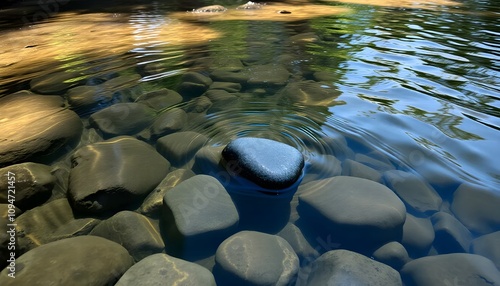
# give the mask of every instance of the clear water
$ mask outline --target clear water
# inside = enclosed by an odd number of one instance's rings
[[[185,11],[202,5],[219,4],[234,7],[234,4],[208,1],[190,4],[166,4],[162,1],[118,6],[93,7],[63,6],[48,19],[35,23],[29,18],[14,29],[6,17],[1,27],[0,60],[0,96],[28,88],[30,79],[55,71],[73,71],[81,74],[75,81],[84,82],[113,74],[140,74],[140,80],[129,82],[124,86],[133,94],[163,88],[176,89],[182,75],[189,70],[208,74],[211,67],[229,59],[238,59],[247,64],[283,63],[292,73],[291,81],[314,79],[318,72],[326,78],[324,84],[340,95],[332,102],[311,105],[298,102],[280,103],[274,95],[280,90],[242,90],[244,102],[190,121],[188,129],[209,135],[211,145],[224,145],[236,137],[251,136],[273,138],[295,146],[310,160],[321,154],[335,154],[336,150],[323,139],[343,134],[353,152],[388,158],[397,168],[417,173],[443,193],[450,193],[463,181],[482,185],[493,192],[500,192],[500,25],[500,7],[496,1],[458,1],[440,1],[436,4],[417,5],[399,1],[383,6],[374,1],[370,4],[342,2],[320,2],[324,6],[348,8],[343,13],[314,17],[314,13],[295,21],[278,21],[250,16],[243,19],[218,19],[187,17]],[[184,101],[180,106],[192,104]]]

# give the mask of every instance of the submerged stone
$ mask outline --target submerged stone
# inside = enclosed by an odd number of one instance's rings
[[[169,107],[179,103],[183,100],[181,95],[175,91],[169,89],[163,88],[158,90],[148,92],[139,96],[136,100],[136,102],[140,102],[158,111]]]
[[[171,162],[173,166],[180,167],[189,162],[200,148],[210,139],[204,135],[196,132],[190,131],[185,131],[183,132],[178,132],[164,136],[158,139],[156,146],[156,148],[160,154],[161,154]]]
[[[470,248],[471,252],[475,254],[481,255],[493,261],[498,269],[500,270],[500,231],[498,231],[493,233],[487,234],[473,240]]]
[[[264,188],[275,190],[283,189],[289,187],[295,183],[301,175],[304,164],[304,159],[302,154],[295,148],[286,144],[267,139],[247,137],[237,139],[229,143],[222,152],[223,163],[230,174],[234,176],[240,176],[249,180]]]
[[[404,246],[397,242],[393,241],[386,244],[374,251],[372,255],[374,259],[380,262],[390,266],[395,269],[399,271],[401,267],[405,264],[410,261],[409,255]]]
[[[472,239],[472,235],[468,229],[453,216],[444,212],[439,212],[430,217],[433,224],[435,233],[435,237],[433,245],[438,251],[441,254],[465,252],[468,252],[470,244]]]
[[[404,246],[407,250],[410,255],[415,258],[427,255],[435,238],[435,235],[432,223],[428,218],[419,218],[407,213],[405,222],[403,226],[403,236],[401,241]]]

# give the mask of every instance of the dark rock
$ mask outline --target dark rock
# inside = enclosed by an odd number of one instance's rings
[[[224,112],[228,110],[237,110],[241,109],[237,106],[242,102],[239,97],[233,95],[225,98],[217,98],[217,101],[213,102],[213,103],[207,111],[207,114],[217,113],[220,112]]]
[[[143,104],[137,103],[118,103],[92,114],[89,119],[89,125],[100,130],[101,130],[107,138],[122,135],[133,135],[139,132],[151,124],[156,114],[155,110],[152,109]]]
[[[392,170],[384,173],[384,177],[388,187],[392,189],[406,204],[409,209],[419,214],[431,214],[439,211],[442,203],[442,199],[436,191],[431,186],[415,175],[410,173],[398,170]]]
[[[11,235],[12,231],[11,227],[7,225],[11,223],[8,219],[0,216],[0,268],[2,269],[6,267],[10,262],[6,261],[11,257],[11,248],[17,249],[18,247],[15,237]],[[11,240],[12,237],[12,242]],[[15,235],[15,231],[14,234]]]
[[[190,112],[197,113],[201,113],[209,109],[212,104],[212,103],[209,98],[205,96],[201,96],[192,100],[187,107],[187,111]]]
[[[364,247],[376,246],[388,241],[397,241],[401,239],[406,213],[405,206],[397,196],[389,189],[383,185],[366,179],[351,177],[338,176],[333,178],[315,181],[300,186],[298,191],[299,195],[299,205],[298,210],[301,218],[314,225],[323,232],[334,235],[340,242],[352,247],[360,245]]]
[[[334,250],[326,253],[321,256],[313,263],[311,272],[306,285],[310,286],[323,285],[335,286],[348,285],[354,285],[393,286],[402,285],[401,279],[399,273],[391,267],[354,252],[345,250]]]
[[[171,162],[173,166],[180,167],[189,162],[200,148],[208,141],[208,138],[204,135],[191,131],[186,131],[184,132],[179,132],[167,135],[160,138],[157,142],[156,148],[160,154],[161,154]]]
[[[302,179],[302,184],[315,180],[323,179],[327,178],[341,175],[342,170],[341,163],[338,159],[331,155],[317,155],[310,158],[307,163],[306,168],[307,168],[305,174],[303,181]]]
[[[329,85],[323,84],[317,82],[311,81],[302,81],[300,82],[293,82],[288,84],[279,94],[280,102],[287,103],[308,105],[319,106],[327,106],[332,105],[335,100],[340,94],[338,90]]]
[[[313,76],[316,81],[321,81],[329,83],[333,83],[337,81],[339,77],[334,74],[336,73],[324,71],[316,71],[318,72],[314,72]]]
[[[426,218],[419,218],[407,213],[405,222],[403,226],[403,231],[402,244],[407,250],[411,257],[419,257],[427,255],[430,249],[435,237],[433,226],[430,220]]]
[[[223,186],[215,178],[205,175],[197,175],[184,181],[176,186],[165,194],[164,199],[162,215],[162,232],[166,235],[167,252],[191,259],[194,257],[199,258],[213,255],[218,245],[225,239],[237,231],[239,217],[238,212],[231,198]]]
[[[301,230],[295,225],[289,222],[281,231],[276,234],[283,238],[288,242],[295,252],[300,260],[305,262],[314,260],[320,256],[318,250],[314,249],[304,236]]]
[[[225,69],[217,69],[212,72],[210,76],[211,76],[211,78],[217,81],[227,82],[231,82],[243,84],[246,84],[250,77],[247,72],[239,72],[229,71]]]
[[[138,261],[153,254],[162,252],[165,247],[158,228],[154,226],[151,220],[140,214],[129,211],[121,211],[110,218],[103,221],[95,227],[90,234],[108,239],[121,245],[128,251],[135,261]]]
[[[205,268],[197,264],[179,259],[165,254],[155,254],[145,258],[134,265],[125,273],[115,285],[118,286],[156,285],[175,285],[179,286],[184,285],[193,285],[216,286],[215,280],[211,272]]]
[[[22,210],[18,208],[15,206],[7,204],[1,204],[0,202],[0,217],[7,219],[9,215],[9,213],[12,214],[16,214],[14,215],[19,216],[21,213],[22,215]]]
[[[237,72],[243,69],[245,67],[244,66],[241,61],[237,58],[223,57],[219,57],[217,58],[212,58],[210,64],[209,62],[209,67],[213,70],[226,71],[233,72]]]
[[[401,273],[405,285],[410,286],[431,286],[454,285],[468,285],[483,286],[500,285],[500,272],[496,269],[494,264],[488,259],[479,255],[469,254],[456,253],[425,257],[414,260],[408,263],[402,268]]]
[[[182,102],[183,98],[180,94],[173,90],[163,88],[158,90],[148,92],[138,97],[136,101],[144,104],[158,111],[172,106]]]
[[[53,242],[40,246],[20,256],[16,261],[16,267],[15,280],[8,276],[9,269],[5,268],[0,274],[0,284],[4,286],[13,285],[52,285],[56,286],[79,285],[113,285],[133,264],[133,260],[128,253],[125,248],[114,242],[99,237],[91,236],[82,236]]]
[[[73,86],[78,85],[81,80],[74,80],[82,77],[82,74],[77,72],[70,72],[62,71],[60,72],[52,73],[48,74],[35,78],[30,81],[30,86],[32,91],[43,94],[52,94],[56,93],[63,92]]]
[[[438,251],[441,254],[460,252],[468,252],[470,244],[472,239],[472,235],[468,229],[464,226],[454,217],[447,213],[439,212],[430,217],[433,224],[435,233],[434,246]]]
[[[102,84],[103,89],[113,93],[129,89],[130,88],[137,85],[139,80],[141,79],[141,76],[137,74],[126,74],[128,75],[123,75],[112,78],[106,81]]]
[[[180,183],[194,176],[195,175],[192,171],[183,169],[177,169],[177,170],[170,172],[161,182],[146,198],[140,208],[141,213],[147,216],[153,217],[157,217],[160,211],[163,204],[163,198],[167,191],[171,190],[174,187]]]
[[[182,82],[178,88],[179,93],[183,96],[189,98],[197,97],[205,92],[212,83],[212,79],[199,73],[195,72],[188,72],[182,76]]]
[[[155,120],[150,128],[150,133],[151,131],[152,138],[156,138],[176,132],[182,129],[187,121],[187,115],[185,111],[179,108],[173,108],[160,114]]]
[[[79,138],[83,128],[82,122],[76,113],[63,107],[63,101],[61,97],[57,96],[42,96],[33,94],[21,93],[8,95],[0,98],[0,137],[0,167],[26,161],[38,156],[56,154],[71,148],[67,144],[72,142]],[[68,147],[64,150],[62,147]]]
[[[232,82],[214,82],[210,85],[209,90],[224,90],[231,93],[238,92],[242,89],[241,84]]]
[[[237,98],[238,97],[233,94],[230,94],[230,93],[224,90],[212,89],[214,90],[209,90],[203,94],[207,97],[213,102],[224,101],[225,104],[228,101],[233,100]]]
[[[215,177],[220,181],[225,183],[222,183],[227,186],[229,184],[230,180],[229,176],[226,171],[219,163],[222,157],[221,153],[224,148],[224,146],[215,147],[211,146],[204,146],[195,154],[193,167],[192,168],[193,172],[200,174],[206,174]]]
[[[222,152],[223,162],[226,169],[233,175],[244,177],[262,187],[273,190],[277,190],[286,188],[296,183],[301,175],[304,164],[304,159],[302,154],[296,149],[283,143],[267,139],[246,137],[234,140],[228,144]]]
[[[94,227],[100,223],[101,221],[97,219],[93,218],[76,218],[64,224],[56,229],[52,234],[53,240],[59,240],[72,237],[86,235],[90,234]]]
[[[364,178],[370,180],[381,183],[382,181],[382,174],[376,170],[361,163],[348,159],[342,163],[342,176],[351,176],[360,178]]]
[[[66,96],[71,109],[80,114],[85,115],[94,111],[107,107],[112,104],[116,101],[113,97],[113,93],[106,90],[100,85],[96,86],[89,86],[86,85],[74,87],[67,91]]]
[[[500,230],[500,203],[500,195],[494,190],[488,190],[481,187],[466,184],[462,184],[454,193],[451,209],[456,216],[470,231],[482,234],[486,234]]]
[[[287,82],[291,74],[282,65],[270,64],[266,65],[256,65],[248,67],[244,72],[248,74],[249,79],[247,81],[248,86],[284,86]]]
[[[374,259],[380,262],[390,266],[396,270],[400,270],[403,265],[410,261],[409,255],[403,245],[398,242],[390,242],[380,247],[374,251],[372,255]]]
[[[355,161],[370,167],[378,171],[386,171],[395,169],[395,168],[389,160],[385,158],[381,158],[380,160],[364,154],[357,153],[354,157]]]
[[[481,255],[493,261],[499,271],[500,269],[500,231],[498,231],[493,233],[487,234],[473,240],[470,248],[471,252],[475,254]]]
[[[88,213],[98,213],[113,210],[120,210],[131,203],[139,201],[155,188],[167,174],[170,164],[149,145],[131,137],[121,136],[109,140],[85,146],[77,150],[72,157],[73,166],[70,172],[69,189],[69,196],[75,209]]]
[[[218,248],[216,254],[216,264],[213,271],[218,286],[233,285],[289,285],[294,281],[299,269],[299,259],[287,241],[278,236],[251,231],[242,231],[226,239]]]
[[[9,172],[14,175],[8,177],[14,178],[13,184],[15,192],[9,192],[9,186],[7,178],[4,180],[0,180],[0,203],[7,203],[9,198],[9,193],[15,200],[15,205],[24,210],[30,209],[43,203],[50,198],[56,179],[51,173],[51,169],[50,166],[34,163],[23,163],[21,164],[13,165],[0,169],[0,174],[6,175]]]

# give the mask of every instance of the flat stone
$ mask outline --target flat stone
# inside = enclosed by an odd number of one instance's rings
[[[256,65],[248,67],[244,72],[248,75],[247,85],[252,86],[284,86],[288,80],[290,76],[290,74],[287,69],[283,66],[278,64],[269,64],[265,65]]]
[[[115,101],[112,93],[106,90],[100,85],[94,86],[83,85],[81,86],[77,86],[72,88],[67,91],[66,96],[71,109],[81,115],[85,115],[94,112],[98,110],[112,105]]]
[[[194,159],[194,163],[192,169],[194,173],[201,174],[206,174],[212,176],[216,178],[225,183],[223,185],[227,185],[231,179],[223,167],[219,163],[222,157],[221,153],[225,146],[216,146],[218,147],[210,146],[204,146],[195,154]]]
[[[201,113],[209,109],[212,104],[212,103],[208,97],[204,96],[200,96],[196,98],[189,102],[189,105],[186,106],[188,112],[197,113]]]
[[[208,137],[199,133],[191,131],[185,131],[183,132],[178,132],[164,136],[158,139],[157,142],[156,148],[160,154],[161,154],[171,162],[173,166],[180,167],[190,161],[199,149],[208,141]]]
[[[441,254],[460,252],[468,252],[470,244],[472,240],[472,235],[468,229],[453,216],[444,212],[439,212],[430,217],[433,224],[435,233],[434,246],[438,251]]]
[[[70,110],[64,108],[63,99],[58,96],[44,96],[26,93],[15,93],[0,98],[0,137],[0,167],[26,161],[38,156],[45,156],[57,153],[57,151],[65,151],[64,147],[71,149],[67,144],[79,139],[83,128],[83,124],[77,114]]]
[[[500,204],[500,195],[494,190],[488,190],[481,187],[465,184],[461,184],[454,194],[451,209],[456,216],[470,231],[482,234],[486,234],[500,230],[500,208],[498,207]]]
[[[184,286],[193,285],[216,286],[215,280],[211,272],[205,268],[197,264],[180,259],[164,254],[154,254],[143,259],[128,269],[125,273],[115,285],[118,286],[157,285],[169,285]]]
[[[61,72],[50,73],[33,79],[30,82],[30,86],[33,91],[38,93],[45,94],[52,94],[56,93],[63,92],[73,86],[77,85],[82,80],[74,80],[82,77],[82,73],[74,72],[61,71]]]
[[[182,182],[166,193],[163,200],[162,228],[166,236],[167,252],[176,254],[176,256],[189,257],[196,255],[202,257],[213,255],[218,245],[225,239],[236,232],[238,226],[239,218],[238,212],[231,198],[225,189],[218,180],[213,177],[205,175],[197,175]]]
[[[330,286],[353,285],[393,286],[402,285],[401,279],[399,273],[392,268],[382,263],[378,262],[358,253],[346,250],[332,250],[322,255],[313,263],[311,272],[307,281],[307,286],[326,285]]]
[[[252,231],[242,231],[226,239],[218,248],[216,254],[216,264],[213,271],[218,286],[233,285],[290,285],[295,279],[299,269],[299,260],[292,248],[286,240],[278,236]]]
[[[354,159],[356,162],[361,163],[374,169],[380,172],[383,171],[394,170],[395,168],[390,161],[387,158],[376,159],[381,157],[382,156],[377,156],[377,158],[374,158],[364,154],[359,153],[355,154]]]
[[[400,270],[403,265],[410,261],[408,253],[402,244],[398,242],[389,242],[374,251],[372,255],[374,259],[391,267],[398,271]]]
[[[241,72],[229,71],[223,68],[222,69],[218,69],[213,71],[210,76],[211,76],[211,78],[217,81],[227,82],[231,82],[243,84],[246,84],[250,77],[247,72]]]
[[[187,122],[187,115],[185,111],[179,108],[173,108],[161,113],[155,120],[151,126],[150,129],[153,140],[154,139],[176,132],[182,129]]]
[[[182,83],[179,85],[178,90],[181,95],[185,97],[191,98],[196,97],[204,93],[212,83],[212,79],[197,72],[188,72],[183,75],[181,79]]]
[[[98,225],[101,221],[95,218],[75,218],[60,226],[52,233],[53,240],[59,240],[72,237],[86,235],[90,234],[94,227]]]
[[[99,213],[114,210],[120,210],[134,202],[138,202],[153,190],[168,173],[170,163],[153,149],[150,145],[128,136],[121,136],[109,140],[84,146],[76,151],[72,157],[73,166],[70,172],[68,197],[69,196],[73,206],[76,210],[87,213]]]
[[[405,222],[403,226],[403,236],[401,241],[403,246],[407,249],[408,253],[413,257],[421,257],[427,255],[435,238],[433,226],[430,220],[426,218],[419,218],[407,213]]]
[[[475,254],[455,253],[419,258],[408,263],[401,269],[401,276],[406,286],[431,286],[454,285],[468,285],[483,286],[500,285],[500,273],[496,268],[492,261],[484,257]]]
[[[157,90],[148,92],[141,95],[136,99],[136,101],[144,104],[158,111],[172,106],[182,102],[183,98],[180,94],[173,90],[164,88]]]
[[[70,238],[49,243],[38,247],[22,255],[16,259],[16,267],[15,280],[8,276],[9,269],[5,268],[0,274],[0,284],[4,286],[13,285],[52,285],[56,286],[79,285],[113,285],[133,264],[133,260],[128,253],[126,249],[114,242],[99,237],[91,236],[79,236],[81,237]]]
[[[298,210],[301,218],[312,224],[325,233],[334,235],[342,243],[354,246],[359,242],[365,247],[391,241],[399,241],[402,235],[403,227],[406,216],[406,210],[402,201],[389,189],[383,185],[366,179],[351,177],[339,176],[332,178],[314,181],[300,186],[297,192],[300,194]]]
[[[89,125],[98,129],[108,138],[121,135],[133,135],[139,132],[151,124],[156,114],[155,110],[150,108],[143,104],[137,103],[118,103],[92,114],[89,118]]]
[[[120,244],[128,251],[135,261],[139,261],[144,258],[163,251],[165,246],[158,229],[151,220],[140,214],[130,211],[121,211],[108,219],[103,221],[95,227],[93,229],[90,235],[99,236],[110,240]]]
[[[225,102],[237,99],[237,96],[228,92],[228,91],[217,89],[211,89],[213,90],[209,90],[203,94],[211,100],[211,102],[215,103],[219,101],[221,101]]]
[[[180,183],[196,175],[190,170],[182,169],[178,169],[167,174],[167,175],[160,183],[145,199],[141,206],[139,211],[143,214],[150,217],[158,217],[163,203],[163,198],[166,192],[170,190]]]
[[[246,137],[234,140],[229,143],[222,152],[223,163],[228,171],[233,175],[240,176],[247,179],[264,188],[275,190],[283,189],[289,187],[295,183],[301,175],[304,164],[304,159],[302,154],[295,148],[280,142],[267,139],[259,138]]]
[[[434,188],[415,175],[410,173],[398,170],[392,170],[384,173],[384,178],[388,187],[392,189],[406,204],[409,210],[421,215],[426,214],[428,215],[436,212],[440,209],[442,202],[441,198]]]
[[[15,199],[15,205],[24,210],[30,209],[42,204],[50,198],[56,179],[51,173],[51,167],[46,165],[29,162],[10,166],[0,169],[0,174],[6,175],[10,172],[11,176],[7,176],[14,179],[14,187],[15,192],[9,192],[9,186],[7,178],[6,176],[4,180],[0,180],[0,203],[8,203],[9,194],[13,195]]]
[[[351,176],[360,178],[364,178],[370,180],[381,183],[382,181],[382,174],[376,170],[370,167],[363,164],[350,159],[346,159],[342,164],[342,176]]]
[[[320,83],[312,81],[301,81],[299,82],[293,82],[288,84],[279,94],[279,98],[280,102],[285,103],[298,103],[306,105],[321,106],[327,106],[332,105],[337,98],[340,94],[338,90],[334,88],[330,85]]]
[[[228,82],[214,82],[210,85],[209,90],[224,90],[231,93],[238,92],[240,91],[242,87],[240,83]]]
[[[481,255],[493,261],[499,271],[500,269],[500,231],[496,231],[498,232],[491,233],[477,238],[472,241],[470,249],[472,253],[476,254]]]

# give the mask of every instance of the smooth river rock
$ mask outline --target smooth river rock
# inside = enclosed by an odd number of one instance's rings
[[[400,270],[403,265],[410,261],[408,253],[402,244],[398,242],[393,241],[386,244],[375,250],[372,255],[374,259],[380,262],[390,266],[396,270]]]
[[[500,231],[498,231],[493,233],[487,234],[473,240],[471,244],[470,251],[475,254],[481,255],[488,258],[494,262],[498,270],[500,270]]]
[[[334,100],[340,95],[340,92],[336,89],[329,85],[312,81],[302,81],[298,82],[293,82],[288,84],[279,94],[280,102],[298,103],[306,105],[321,106],[326,106],[331,105]]]
[[[151,138],[154,140],[158,138],[178,131],[182,129],[187,122],[187,115],[185,111],[179,108],[173,108],[160,114],[154,121],[150,128]]]
[[[236,232],[238,226],[239,218],[238,212],[231,198],[225,189],[218,180],[213,177],[205,175],[197,175],[182,182],[166,193],[163,200],[163,207],[161,221],[162,233],[166,235],[167,252],[183,257],[191,259],[198,258],[202,258],[213,254],[220,243],[229,236]]]
[[[9,271],[6,267],[0,274],[0,285],[4,286],[15,285],[22,285],[43,286],[47,285],[60,286],[65,286],[72,285],[76,286],[99,285],[113,285],[133,264],[133,260],[130,256],[125,248],[118,244],[103,238],[92,236],[82,236],[80,237],[70,238],[45,244],[22,255],[16,261],[16,270],[15,279],[8,276]]]
[[[453,216],[444,212],[439,212],[430,217],[433,224],[435,233],[435,237],[433,245],[438,251],[441,254],[460,252],[468,252],[470,244],[472,240],[472,235],[468,229]]]
[[[402,201],[389,189],[383,185],[366,179],[351,177],[340,176],[332,178],[314,181],[300,186],[298,191],[299,195],[299,203],[298,210],[300,215],[307,223],[315,225],[321,233],[334,236],[340,242],[353,247],[363,247],[376,246],[382,243],[392,241],[400,241],[406,216],[406,210]]]
[[[322,255],[313,263],[311,272],[307,281],[307,286],[327,285],[332,286],[362,285],[379,286],[402,286],[401,278],[398,272],[392,268],[382,263],[378,262],[358,253],[346,250],[332,250]]]
[[[485,286],[500,285],[500,273],[491,260],[481,256],[473,254],[457,253],[449,254],[425,257],[414,260],[408,263],[402,268],[401,273],[405,285],[410,286],[432,286],[455,285],[464,285]]]
[[[232,176],[240,176],[247,179],[264,188],[272,190],[277,190],[286,188],[296,183],[301,175],[304,164],[304,160],[303,156],[298,150],[291,146],[272,140],[260,138],[244,137],[231,141],[222,152],[223,164]]]
[[[172,106],[181,102],[183,99],[181,95],[175,91],[168,89],[164,88],[148,92],[141,95],[135,101],[145,104],[150,107],[158,111]]]
[[[242,231],[228,238],[218,247],[215,258],[216,263],[213,271],[218,286],[235,285],[274,285],[278,286],[283,285],[290,285],[296,278],[299,268],[299,260],[292,248],[286,240],[278,236],[252,231]]]
[[[430,249],[435,238],[435,235],[432,222],[427,218],[419,218],[407,213],[405,222],[403,226],[403,231],[402,244],[407,250],[411,257],[415,258],[427,255]]]
[[[79,138],[83,129],[83,124],[77,114],[69,109],[65,109],[63,99],[58,96],[44,96],[33,94],[26,92],[17,92],[0,98],[0,167],[26,161],[39,156],[45,156],[73,149],[68,144],[73,142]]]
[[[190,286],[216,286],[215,280],[211,272],[205,268],[197,264],[180,259],[164,254],[155,254],[145,258],[134,265],[121,277],[115,286],[135,286],[140,285],[159,286],[163,285]]]
[[[171,162],[173,166],[177,167],[181,167],[192,159],[196,153],[209,139],[209,138],[202,134],[196,132],[190,131],[185,131],[183,132],[178,132],[164,136],[158,139],[156,146],[156,148],[160,154],[161,154]]]
[[[169,162],[159,154],[149,145],[132,137],[122,136],[85,146],[77,150],[72,157],[73,166],[70,173],[68,194],[74,208],[79,211],[87,213],[99,213],[114,210],[120,210],[134,202],[138,202],[153,190],[167,174],[170,166]]]
[[[14,188],[9,188],[9,186],[7,178],[0,180],[0,203],[7,203],[9,198],[8,195],[11,194],[11,198],[15,198],[15,205],[21,209],[26,210],[42,204],[50,198],[56,179],[51,173],[51,167],[46,165],[29,162],[20,164],[13,165],[0,169],[0,176],[4,176],[9,172],[14,175],[8,177],[15,178]],[[9,189],[16,191],[9,193]]]

